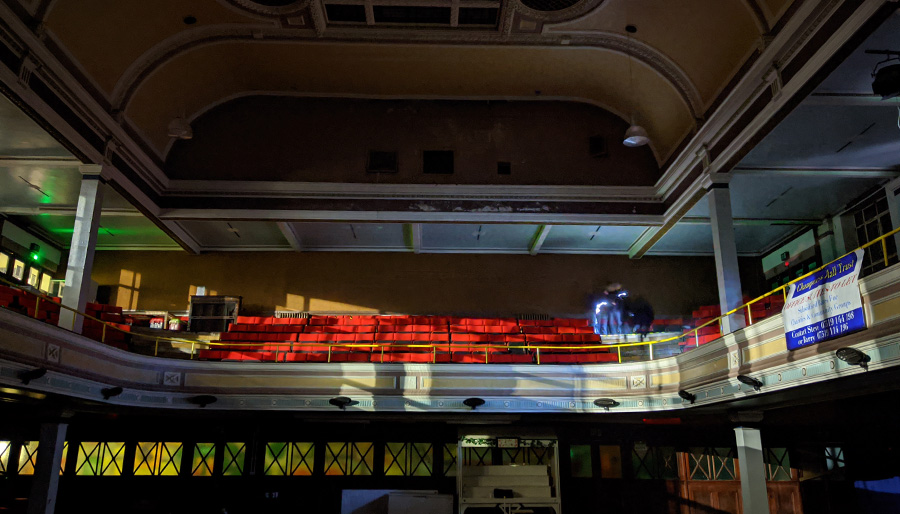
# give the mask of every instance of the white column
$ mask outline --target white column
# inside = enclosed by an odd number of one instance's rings
[[[767,494],[765,468],[763,457],[763,449],[759,429],[743,427],[735,427],[735,431],[737,447],[742,495],[742,513],[747,514],[770,514]]]
[[[36,463],[27,510],[27,514],[53,514],[55,508],[62,455],[67,429],[67,424],[61,423],[43,423],[40,428],[40,438],[37,453]]]
[[[735,240],[730,195],[727,184],[715,183],[710,186],[708,193],[709,207],[713,240],[719,297],[722,314],[742,305],[742,292]],[[744,313],[739,312],[731,316],[724,318],[722,324],[724,333],[730,333],[745,326]]]
[[[91,275],[101,211],[103,191],[100,177],[102,165],[81,165],[82,179],[68,261],[62,302],[64,306],[83,312],[85,308],[91,288]],[[61,309],[58,326],[80,333],[82,328],[83,318],[66,309]]]

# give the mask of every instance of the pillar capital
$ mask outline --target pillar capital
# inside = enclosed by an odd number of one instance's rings
[[[80,164],[79,167],[79,171],[81,174],[83,179],[99,179],[103,173],[103,172],[107,165],[101,164]]]

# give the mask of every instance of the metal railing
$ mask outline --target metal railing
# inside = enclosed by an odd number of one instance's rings
[[[143,338],[154,341],[154,356],[158,355],[160,342],[175,343],[190,345],[190,359],[195,358],[197,345],[205,345],[209,348],[260,347],[276,347],[275,356],[277,361],[279,347],[285,347],[287,352],[320,349],[327,346],[327,362],[332,362],[332,355],[336,349],[369,348],[371,352],[380,351],[382,363],[386,349],[390,354],[395,348],[416,349],[425,348],[430,349],[433,357],[432,362],[437,363],[437,352],[454,352],[485,353],[485,364],[490,362],[490,350],[501,350],[532,351],[536,364],[541,364],[541,350],[558,352],[567,350],[587,353],[594,350],[616,351],[618,364],[622,362],[622,349],[647,346],[650,360],[654,359],[654,346],[679,341],[688,342],[692,339],[695,347],[700,347],[699,330],[717,323],[720,327],[720,334],[724,335],[722,328],[722,319],[746,310],[748,326],[753,324],[751,305],[779,293],[785,300],[789,286],[825,268],[833,262],[860,249],[864,250],[877,244],[881,245],[885,267],[889,266],[886,239],[900,232],[900,228],[891,231],[791,281],[702,324],[685,331],[678,335],[656,340],[629,343],[578,345],[567,345],[529,344],[511,346],[504,344],[473,344],[466,342],[453,343],[451,334],[451,341],[436,343],[365,343],[274,341],[256,343],[239,341],[229,342],[214,341],[206,342],[173,337],[142,334],[119,329],[115,323],[102,320],[54,301],[50,297],[22,289],[16,284],[0,277],[0,283],[6,284],[36,297],[35,311],[33,317],[37,319],[41,302],[49,302],[82,317],[102,324],[101,342],[105,344],[107,330],[115,330],[136,338]]]

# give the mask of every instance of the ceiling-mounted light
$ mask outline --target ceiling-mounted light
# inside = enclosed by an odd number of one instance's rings
[[[631,124],[625,133],[623,140],[623,145],[630,147],[640,147],[648,144],[650,140],[648,133],[643,127],[635,123],[634,118],[634,112],[636,108],[636,97],[632,67],[632,57],[630,49],[631,43],[631,34],[637,33],[637,28],[633,25],[628,24],[625,28],[627,34],[629,50],[628,53],[629,79],[629,87],[632,97],[632,106],[631,104],[632,117]]]
[[[472,398],[468,398],[463,401],[463,404],[469,407],[473,410],[477,409],[476,408],[485,404],[485,400],[480,398],[474,397]]]
[[[192,139],[193,135],[192,129],[187,120],[182,117],[177,117],[172,120],[168,126],[168,137],[186,140]]]
[[[621,404],[619,402],[613,399],[609,398],[601,398],[594,400],[594,404],[598,407],[602,407],[608,412],[611,407],[615,407]]]
[[[836,355],[839,359],[851,365],[856,365],[861,367],[868,372],[868,363],[871,359],[870,356],[854,348],[845,347],[837,350]]]
[[[645,129],[637,124],[632,124],[627,130],[624,136],[623,145],[630,147],[638,147],[643,146],[649,143],[650,139]]]
[[[688,392],[689,391],[683,390],[679,390],[678,393],[679,396],[682,400],[691,402],[689,403],[693,405],[696,399],[696,395]]]
[[[761,381],[755,378],[745,375],[738,375],[737,380],[742,383],[753,387],[755,391],[760,391],[760,388],[764,385]]]
[[[886,56],[886,58],[876,64],[872,73],[873,81],[872,85],[873,93],[881,96],[883,101],[884,100],[900,96],[900,51],[896,50],[866,50],[865,53]]]

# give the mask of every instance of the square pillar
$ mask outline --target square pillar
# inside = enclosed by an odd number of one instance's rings
[[[54,514],[59,480],[59,472],[62,460],[62,454],[68,425],[64,423],[43,423],[40,428],[40,436],[37,453],[36,463],[27,509],[27,514]]]
[[[900,228],[900,196],[897,195],[900,193],[900,178],[891,181],[884,187],[890,214],[892,229]],[[900,249],[900,232],[899,232],[893,236],[897,248]]]
[[[91,276],[102,204],[103,192],[101,178],[102,165],[81,165],[82,179],[67,267],[62,303],[66,307],[84,312],[91,288]],[[83,318],[70,310],[61,309],[58,326],[81,334]]]
[[[747,514],[770,514],[767,492],[765,468],[763,456],[763,449],[759,428],[735,427],[735,432],[739,466],[742,497],[742,513]]]
[[[732,212],[728,184],[720,183],[712,183],[708,191],[708,198],[716,268],[720,307],[723,314],[742,305],[742,292],[734,232]],[[729,333],[744,327],[745,323],[744,312],[739,312],[722,319],[723,333]]]

